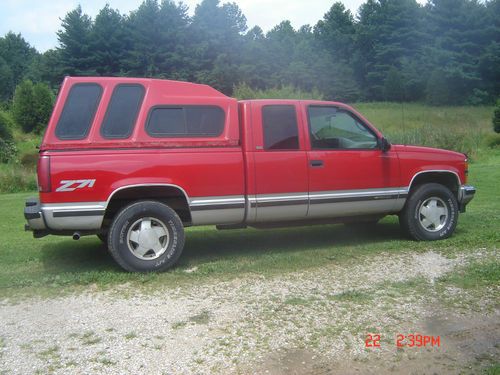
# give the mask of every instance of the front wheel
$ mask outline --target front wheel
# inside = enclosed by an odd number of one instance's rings
[[[416,240],[437,240],[450,237],[453,233],[456,227],[458,220],[458,206],[456,198],[448,188],[440,184],[434,183],[429,183],[417,187],[411,194],[400,216],[400,224],[404,231]]]
[[[117,263],[127,271],[140,272],[163,271],[173,266],[179,258],[182,252],[184,244],[184,231],[182,223],[176,212],[166,205],[156,201],[139,201],[124,208],[117,214],[110,228],[108,239],[109,251]]]

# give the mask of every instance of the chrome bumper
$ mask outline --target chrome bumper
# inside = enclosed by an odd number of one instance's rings
[[[466,206],[473,198],[476,192],[476,191],[475,187],[467,185],[464,185],[460,187],[460,189],[458,199],[460,213],[461,211],[462,213],[466,211]]]
[[[43,216],[41,206],[39,200],[35,198],[29,198],[25,203],[24,216],[27,221],[27,225],[25,227],[26,230],[43,230],[47,229]]]
[[[66,232],[70,233],[75,230],[80,231],[96,231],[100,230],[104,216],[105,210],[105,202],[64,203],[60,204],[41,204],[37,198],[30,198],[25,202],[24,214],[26,221],[25,230],[33,231],[35,237],[41,237],[47,234],[63,234]]]

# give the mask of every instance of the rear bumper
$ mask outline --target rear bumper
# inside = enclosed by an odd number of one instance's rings
[[[96,202],[53,204],[41,204],[37,198],[31,198],[26,201],[24,211],[24,216],[27,222],[24,229],[33,231],[35,237],[40,237],[47,234],[60,234],[71,233],[74,231],[96,231],[100,230],[104,216],[105,210],[105,202]]]
[[[460,189],[458,198],[459,208],[460,212],[465,212],[467,204],[473,199],[476,192],[476,191],[475,187],[467,185],[464,185],[460,187]]]
[[[34,198],[29,198],[25,203],[24,214],[25,220],[26,218],[27,224],[26,229],[33,230],[43,230],[47,228],[42,212],[40,203],[38,199]]]

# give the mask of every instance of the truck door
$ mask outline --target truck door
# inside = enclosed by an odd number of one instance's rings
[[[399,187],[399,164],[396,152],[390,150],[385,152],[380,149],[377,134],[353,113],[346,109],[327,105],[309,105],[302,113],[307,116],[308,132],[309,192],[310,204],[308,214],[308,218],[319,218],[384,214],[394,212],[404,200],[399,198],[407,191]]]
[[[308,171],[307,154],[305,150],[304,134],[299,105],[292,101],[280,101],[279,104],[252,102],[253,151],[252,149],[255,178],[255,194],[249,196],[250,208],[256,212],[255,221],[260,222],[281,221],[303,219],[307,217],[308,201]]]

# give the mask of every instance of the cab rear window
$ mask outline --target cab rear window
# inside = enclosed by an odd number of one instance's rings
[[[100,101],[102,93],[102,86],[92,83],[80,83],[72,86],[67,98],[62,112],[56,127],[55,134],[59,139],[66,140],[78,140],[86,138],[88,134]]]

